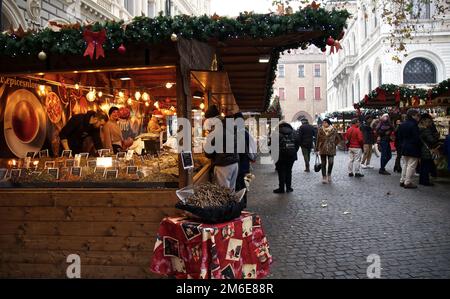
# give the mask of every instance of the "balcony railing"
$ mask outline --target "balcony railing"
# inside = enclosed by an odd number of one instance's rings
[[[105,0],[96,0],[97,4],[109,12],[112,12],[112,5],[111,1]]]

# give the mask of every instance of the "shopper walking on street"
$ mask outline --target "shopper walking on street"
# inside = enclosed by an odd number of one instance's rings
[[[372,116],[368,115],[365,119],[365,121],[363,125],[362,125],[360,129],[363,135],[364,144],[363,147],[363,157],[361,162],[361,166],[363,169],[368,168],[372,169],[374,167],[370,165],[373,147],[374,142],[375,144],[375,138],[371,124],[373,120]]]
[[[310,172],[310,159],[311,151],[313,147],[313,142],[315,134],[315,131],[313,126],[309,124],[308,120],[306,119],[302,119],[302,124],[299,128],[298,130],[298,134],[300,145],[302,150],[302,154],[304,159],[305,165],[305,172]]]
[[[358,119],[353,119],[351,122],[351,127],[347,131],[345,135],[345,139],[347,140],[348,146],[349,156],[348,173],[350,177],[361,177],[365,176],[360,172],[361,165],[362,149],[364,144],[364,140],[363,135],[359,127],[360,123]]]
[[[293,192],[292,183],[292,168],[294,163],[297,159],[297,153],[299,149],[299,140],[298,136],[296,132],[290,124],[282,122],[279,126],[278,134],[274,134],[273,138],[279,138],[279,155],[278,160],[276,163],[276,167],[278,174],[279,184],[279,188],[274,190],[273,193],[278,193]]]
[[[394,130],[389,118],[389,114],[384,114],[381,118],[380,122],[377,127],[377,133],[380,139],[381,155],[381,165],[379,173],[383,175],[390,175],[390,173],[386,171],[385,167],[388,163],[392,157],[392,153],[390,145],[391,134]]]
[[[422,144],[421,145],[420,173],[419,184],[426,186],[433,186],[433,183],[430,182],[430,175],[433,171],[434,166],[433,155],[437,153],[437,149],[439,145],[439,133],[433,129],[433,122],[432,117],[428,114],[423,114],[419,122],[420,138]]]
[[[400,172],[402,171],[401,164],[401,155],[402,157],[400,145],[398,141],[398,132],[402,121],[403,120],[399,119],[397,121],[396,119],[395,130],[395,140],[396,156],[394,168],[394,172],[402,173]]]
[[[324,119],[321,127],[319,128],[318,133],[316,148],[316,152],[319,152],[321,158],[322,182],[323,184],[331,183],[331,175],[334,163],[334,158],[336,154],[336,147],[340,140],[337,130],[333,127],[331,121],[328,119]]]
[[[417,186],[411,182],[414,175],[417,164],[421,155],[421,147],[420,134],[419,130],[418,123],[420,116],[418,111],[414,109],[409,109],[407,112],[407,120],[401,124],[398,132],[399,142],[400,147],[402,152],[403,167],[400,182],[400,186],[410,189],[417,188]]]

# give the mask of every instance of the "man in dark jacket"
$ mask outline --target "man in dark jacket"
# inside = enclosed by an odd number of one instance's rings
[[[306,119],[302,119],[302,125],[299,127],[298,132],[298,136],[300,145],[302,150],[302,154],[304,158],[305,164],[305,172],[310,172],[310,159],[311,151],[313,147],[313,142],[315,134],[315,131],[313,126],[309,124],[308,120]]]
[[[363,135],[364,144],[363,147],[363,157],[361,163],[361,167],[363,168],[367,168],[371,169],[374,167],[370,165],[370,164],[372,153],[373,144],[375,143],[375,138],[371,124],[373,120],[373,116],[369,115],[365,118],[365,121],[361,127],[360,128],[361,131]]]
[[[278,134],[275,134],[273,138],[279,138],[279,155],[278,160],[276,163],[276,167],[278,174],[279,184],[279,188],[272,191],[275,193],[293,192],[292,185],[292,168],[294,163],[297,159],[297,153],[299,149],[300,145],[298,135],[289,123],[282,122],[279,126]]]
[[[102,112],[89,111],[85,114],[79,114],[72,116],[59,133],[60,140],[64,150],[72,150],[72,154],[78,154],[84,151],[88,152],[88,149],[82,147],[88,137],[92,138],[92,141],[96,150],[102,149],[103,147],[100,135],[100,128],[105,124],[108,119],[107,115]]]
[[[414,109],[409,109],[407,112],[407,120],[400,125],[398,132],[398,136],[399,140],[398,143],[400,146],[402,154],[402,159],[404,163],[401,176],[400,182],[400,186],[410,189],[417,188],[417,186],[412,183],[412,178],[415,172],[419,159],[421,155],[421,148],[420,133],[418,125],[418,122],[420,118],[420,115],[418,111]]]
[[[234,125],[234,121],[233,117],[227,126],[226,117],[222,122],[222,130],[223,128],[222,136],[215,136],[218,134],[209,134],[207,138],[210,138],[210,144],[214,146],[215,144],[215,138],[223,138],[223,148],[217,152],[215,151],[208,153],[205,147],[205,156],[211,159],[214,172],[214,177],[217,184],[235,191],[237,177],[239,170],[239,156],[237,152],[237,147],[236,128]],[[234,144],[227,147],[227,135],[231,136]],[[214,131],[218,128],[216,127]]]

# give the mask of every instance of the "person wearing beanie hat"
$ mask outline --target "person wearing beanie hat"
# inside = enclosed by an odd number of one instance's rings
[[[394,128],[390,121],[389,114],[383,114],[377,127],[376,131],[380,139],[381,155],[381,165],[379,173],[383,175],[390,175],[390,173],[386,171],[385,167],[388,163],[392,157],[392,153],[390,144],[391,140],[391,135],[394,131]]]

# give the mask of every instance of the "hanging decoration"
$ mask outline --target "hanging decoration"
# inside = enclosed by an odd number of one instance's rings
[[[126,48],[124,45],[125,44],[121,44],[118,49],[119,54],[123,55],[126,54],[127,49]]]
[[[172,33],[170,39],[171,37],[171,41],[174,42],[178,41],[178,36],[174,33]]]
[[[39,52],[38,56],[39,60],[44,61],[47,59],[47,55],[44,51],[40,51],[42,52]]]
[[[98,32],[93,32],[93,31],[89,29],[85,29],[83,33],[83,37],[84,39],[87,43],[88,44],[85,52],[83,56],[89,56],[93,61],[94,57],[94,53],[95,55],[96,53],[95,58],[98,59],[101,57],[105,57],[105,53],[103,47],[104,42],[106,41],[106,30],[104,29]]]

